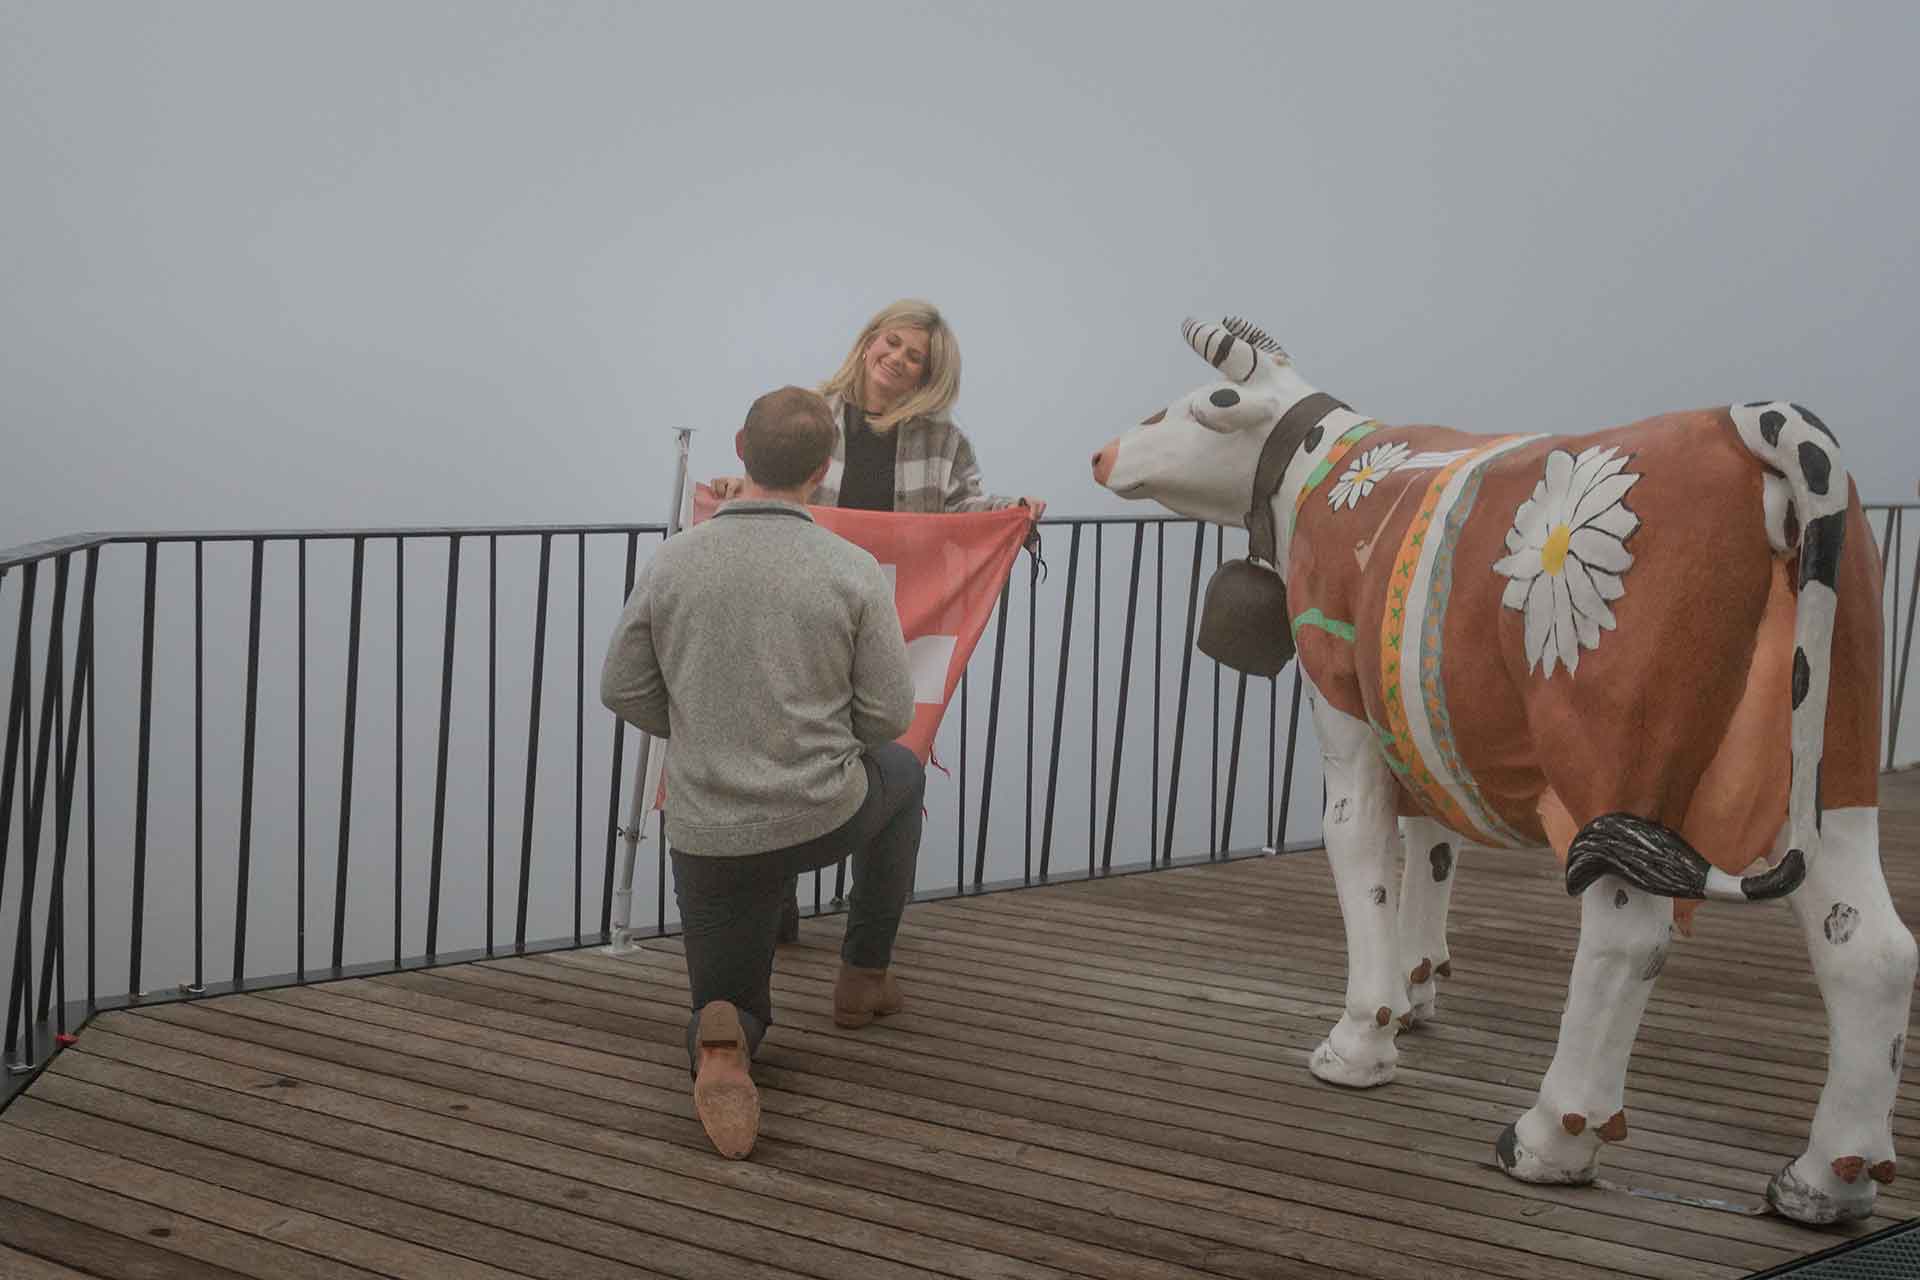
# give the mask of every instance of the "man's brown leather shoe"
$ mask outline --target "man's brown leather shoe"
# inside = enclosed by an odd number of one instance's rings
[[[872,969],[853,966],[843,961],[840,966],[834,989],[834,1022],[839,1027],[851,1029],[866,1026],[876,1016],[884,1016],[900,1011],[905,1001],[888,969]]]
[[[697,1041],[698,1062],[694,1091],[694,1108],[717,1152],[730,1159],[742,1159],[751,1152],[757,1137],[760,1109],[757,1092],[749,1073],[749,1045],[736,1008],[729,1002],[722,1000],[709,1002],[700,1010]]]

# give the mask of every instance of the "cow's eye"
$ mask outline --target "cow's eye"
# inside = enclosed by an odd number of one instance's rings
[[[1163,408],[1144,420],[1141,425],[1154,425],[1163,421],[1166,416],[1166,410]]]
[[[1225,388],[1212,392],[1208,400],[1215,406],[1221,408],[1230,408],[1239,404],[1241,397],[1236,391]]]

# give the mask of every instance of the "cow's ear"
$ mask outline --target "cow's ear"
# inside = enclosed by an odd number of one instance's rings
[[[1190,410],[1196,421],[1209,430],[1225,434],[1254,429],[1274,422],[1279,408],[1269,397],[1251,392],[1242,387],[1220,386],[1207,391],[1195,392]]]

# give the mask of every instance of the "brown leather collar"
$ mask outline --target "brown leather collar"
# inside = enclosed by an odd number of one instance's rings
[[[1284,414],[1266,440],[1256,468],[1250,509],[1246,521],[1250,542],[1250,557],[1275,567],[1277,538],[1272,508],[1272,501],[1286,469],[1306,436],[1332,412],[1350,407],[1328,393],[1316,391],[1296,403]]]

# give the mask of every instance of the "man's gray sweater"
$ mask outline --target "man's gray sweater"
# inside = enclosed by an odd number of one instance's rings
[[[832,832],[860,809],[868,787],[860,753],[904,734],[914,713],[913,680],[890,584],[871,554],[814,523],[803,507],[773,501],[735,501],[710,520],[666,541],[642,572],[617,626],[602,670],[601,699],[616,715],[669,742],[666,767],[668,839],[680,853],[738,857],[783,848]]]

